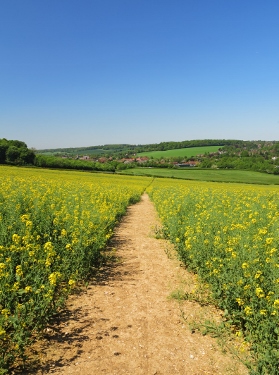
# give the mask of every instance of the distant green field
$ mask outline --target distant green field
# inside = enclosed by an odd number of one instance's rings
[[[279,176],[257,172],[249,171],[225,170],[215,170],[210,169],[202,170],[192,168],[180,170],[178,169],[154,168],[133,168],[120,172],[123,173],[133,175],[142,175],[159,177],[174,178],[190,180],[210,181],[219,182],[231,182],[253,184],[275,185],[279,185]]]
[[[139,156],[143,156],[152,157],[155,159],[167,158],[176,157],[187,157],[187,158],[201,154],[216,152],[217,152],[220,147],[221,149],[221,146],[206,146],[202,147],[198,147],[186,148],[176,149],[164,151],[155,151],[138,153],[137,155]]]

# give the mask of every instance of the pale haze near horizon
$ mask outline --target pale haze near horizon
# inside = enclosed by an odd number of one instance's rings
[[[142,144],[200,139],[279,140],[279,38],[279,1],[235,0],[179,0],[175,1],[155,0],[64,0],[43,2],[32,0],[1,2],[0,43],[0,138],[18,139],[37,149],[87,146],[117,143]]]

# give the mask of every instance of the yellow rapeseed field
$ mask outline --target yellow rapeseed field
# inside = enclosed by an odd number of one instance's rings
[[[128,205],[139,200],[142,193],[151,180],[150,179],[77,172],[68,172],[8,167],[0,166],[0,173],[0,316],[0,367],[3,374],[17,356],[23,356],[25,348],[34,334],[44,328],[50,317],[59,309],[70,290],[77,281],[83,280],[90,276],[99,265],[102,259],[100,251],[102,250],[113,233],[113,228],[124,213]]]
[[[279,348],[279,187],[157,179],[113,175],[33,169],[0,166],[0,175],[0,374],[8,373],[10,364],[17,358],[23,357],[25,348],[35,334],[44,328],[52,315],[59,310],[73,286],[78,282],[87,279],[97,270],[102,261],[102,250],[113,234],[114,228],[129,204],[137,202],[145,188],[153,201],[161,219],[163,235],[175,244],[180,258],[190,270],[196,273],[201,281],[207,286],[213,300],[223,311],[228,323],[233,327],[235,335],[242,336],[254,355],[255,363],[251,368],[251,374],[278,375]]]
[[[250,185],[192,182],[173,182],[165,180],[156,180],[149,189],[149,193],[155,204],[162,221],[164,234],[176,245],[180,258],[187,266],[191,270],[198,274],[203,281],[209,285],[217,304],[225,311],[228,320],[236,327],[236,334],[245,336],[246,340],[250,342],[257,360],[257,374],[278,374],[279,352],[279,210],[279,187],[263,187]]]

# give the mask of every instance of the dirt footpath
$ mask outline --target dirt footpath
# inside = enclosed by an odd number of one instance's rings
[[[247,374],[246,369],[228,353],[224,354],[214,339],[192,330],[183,318],[194,318],[202,313],[202,308],[196,303],[184,301],[180,302],[169,298],[171,293],[189,282],[192,276],[179,264],[178,260],[170,258],[167,254],[170,248],[166,241],[155,239],[154,228],[156,224],[156,212],[146,193],[140,203],[130,207],[127,214],[116,231],[112,246],[116,248],[116,252],[119,262],[112,268],[104,271],[103,279],[89,285],[87,290],[71,297],[59,325],[49,330],[43,345],[39,350],[41,367],[34,372],[39,375],[48,373],[66,375],[71,374],[90,375],[95,374],[118,375],[122,374],[141,375],[170,375],[175,374],[204,375]]]

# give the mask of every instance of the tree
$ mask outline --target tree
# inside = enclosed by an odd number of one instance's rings
[[[0,164],[6,164],[4,163],[11,164],[21,165],[28,164],[34,164],[35,154],[33,150],[29,150],[24,142],[16,140],[8,140],[4,138],[0,140]]]
[[[24,164],[34,164],[35,157],[35,153],[27,148],[21,148],[20,151],[20,161]]]
[[[19,163],[20,155],[20,149],[18,147],[14,146],[11,146],[7,149],[6,154],[6,159],[7,163],[10,163],[15,164]]]
[[[6,161],[6,152],[8,148],[9,147],[3,144],[0,144],[0,164],[4,164]]]
[[[274,151],[276,156],[279,156],[279,142],[276,142],[274,146]]]

